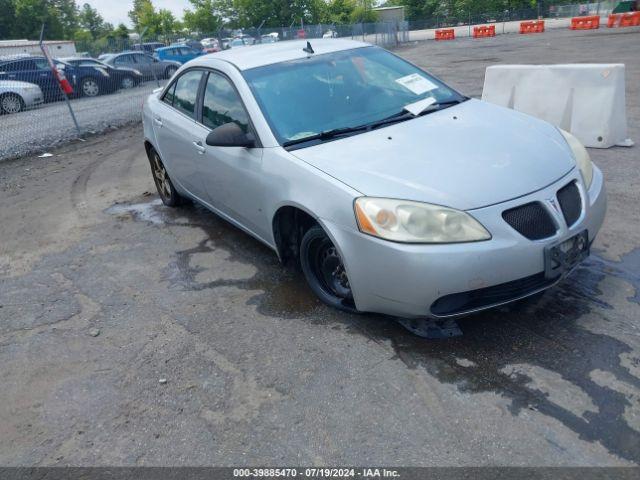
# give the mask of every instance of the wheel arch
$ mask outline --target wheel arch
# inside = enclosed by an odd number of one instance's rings
[[[315,225],[322,225],[317,216],[308,209],[296,203],[289,203],[279,206],[273,215],[271,224],[273,237],[279,259],[284,264],[297,260],[299,253],[299,248],[302,238],[308,229]]]

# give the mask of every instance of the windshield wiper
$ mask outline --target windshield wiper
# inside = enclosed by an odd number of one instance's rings
[[[419,110],[417,114],[407,109],[406,109],[409,105],[403,107],[403,110],[380,120],[369,124],[370,129],[378,128],[386,125],[411,119],[436,111],[438,111],[463,102],[469,99],[468,97],[464,97],[460,100],[454,100],[436,103],[431,103],[425,106],[423,109]]]
[[[283,143],[282,146],[286,148],[295,145],[317,140],[328,140],[339,136],[376,129],[389,124],[405,121],[419,116],[446,108],[464,102],[470,98],[464,96],[461,100],[454,100],[430,104],[416,114],[404,109],[380,120],[366,124],[352,127],[338,128],[321,132],[316,134],[297,139],[290,140]]]
[[[312,135],[297,139],[287,141],[282,144],[283,147],[287,147],[298,144],[316,140],[328,140],[342,135],[346,135],[357,132],[361,131],[365,131],[369,129],[368,125],[361,125],[361,126],[338,128],[321,132],[317,134]]]

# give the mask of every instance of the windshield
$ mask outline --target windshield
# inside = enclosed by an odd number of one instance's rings
[[[440,104],[462,102],[465,98],[425,72],[385,50],[375,47],[365,47],[322,55],[250,69],[243,73],[276,137],[281,144],[301,139],[336,129],[350,128],[378,121],[400,113],[405,106],[430,97]]]

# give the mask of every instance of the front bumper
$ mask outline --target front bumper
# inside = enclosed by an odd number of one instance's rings
[[[548,281],[544,279],[544,250],[546,246],[568,238],[586,229],[589,235],[589,241],[593,241],[603,222],[606,209],[606,195],[602,172],[594,165],[594,177],[588,192],[577,169],[544,189],[514,200],[474,210],[468,211],[492,233],[492,240],[470,243],[434,245],[401,244],[378,239],[350,228],[323,221],[323,225],[340,251],[345,264],[357,310],[403,317],[438,317],[453,316],[432,308],[434,302],[448,295],[474,291],[496,293],[488,288],[516,283],[512,295],[501,293],[495,301],[454,313],[459,316],[492,307],[525,297],[550,287],[559,279]],[[534,201],[541,202],[552,214],[558,226],[557,234],[542,240],[528,240],[506,223],[502,217],[503,211]],[[576,181],[581,194],[583,207],[579,220],[568,229],[560,212],[554,212],[548,201],[556,198],[556,192],[572,180]]]

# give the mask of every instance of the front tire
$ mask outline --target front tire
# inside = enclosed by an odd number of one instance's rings
[[[167,206],[172,207],[176,207],[183,204],[185,200],[175,189],[161,159],[155,150],[151,150],[149,153],[149,158],[153,179],[162,202]]]
[[[0,97],[0,113],[7,114],[18,113],[24,109],[25,105],[23,99],[19,95],[12,93],[8,93]]]
[[[356,312],[352,292],[343,262],[337,249],[321,227],[317,225],[310,228],[303,237],[300,247],[300,262],[303,273],[310,287],[322,302],[330,306],[347,312]]]

